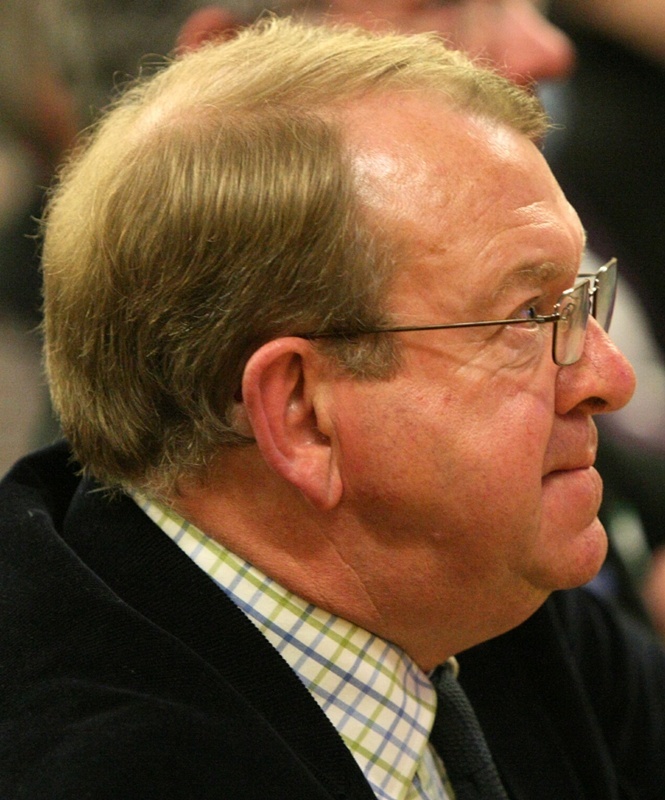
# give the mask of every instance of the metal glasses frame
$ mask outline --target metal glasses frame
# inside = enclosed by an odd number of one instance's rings
[[[554,323],[554,332],[552,346],[552,357],[555,363],[560,366],[571,365],[581,358],[584,342],[584,336],[580,337],[581,347],[577,348],[572,356],[561,357],[566,350],[558,351],[561,342],[567,334],[570,342],[570,332],[579,331],[586,333],[589,314],[594,317],[605,331],[609,329],[615,300],[618,274],[617,261],[614,257],[594,274],[580,274],[575,286],[563,292],[553,309],[553,314],[524,318],[517,318],[408,326],[383,327],[344,332],[340,331],[297,334],[300,338],[311,340],[327,338],[344,338],[351,339],[366,335],[389,333],[412,332],[463,328],[510,325]],[[560,323],[568,323],[568,328],[564,332],[560,327]],[[597,301],[600,296],[602,304]]]

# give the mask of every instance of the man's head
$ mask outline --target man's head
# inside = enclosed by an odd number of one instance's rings
[[[290,333],[374,327],[385,320],[385,289],[400,245],[364,216],[342,132],[346,105],[366,93],[435,90],[450,104],[516,125],[533,138],[543,133],[544,119],[537,103],[489,73],[476,70],[461,55],[443,50],[437,39],[371,38],[353,32],[332,34],[282,23],[249,33],[225,47],[212,47],[174,64],[153,81],[138,85],[104,121],[83,158],[75,160],[51,207],[45,254],[48,359],[56,405],[61,409],[64,427],[95,474],[112,482],[153,482],[207,463],[220,445],[242,440],[229,420],[247,357],[265,341]],[[369,341],[350,345],[331,343],[343,365],[361,376],[383,375],[393,364],[391,341]]]
[[[85,152],[68,168],[48,216],[45,253],[47,360],[56,406],[85,466],[104,480],[166,492],[185,516],[299,594],[401,645],[424,666],[520,622],[554,589],[588,580],[602,561],[606,540],[596,517],[600,497],[591,414],[620,407],[633,391],[631,370],[593,320],[579,362],[560,368],[552,358],[552,324],[523,324],[365,335],[369,328],[499,320],[551,314],[562,292],[574,284],[584,245],[581,227],[534,144],[545,128],[538,100],[496,75],[481,70],[431,37],[384,37],[277,22],[242,34],[237,40],[190,55],[126,97],[103,123]],[[348,336],[311,340],[297,334],[341,332]]]

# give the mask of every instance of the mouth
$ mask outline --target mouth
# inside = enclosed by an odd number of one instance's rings
[[[543,479],[551,476],[568,473],[582,473],[593,469],[596,460],[598,441],[597,428],[590,418],[586,420],[579,420],[583,428],[578,424],[571,423],[566,429],[561,429],[555,439],[551,440],[551,446],[546,458]]]
[[[588,514],[595,517],[601,505],[603,493],[603,481],[597,470],[586,462],[584,465],[554,470],[544,476],[542,483],[543,491],[553,497],[558,496],[565,505],[570,508],[581,506],[585,508]]]
[[[595,458],[594,459],[583,462],[577,465],[574,465],[561,467],[551,470],[542,477],[545,479],[554,476],[575,473],[582,473],[586,471],[595,470],[594,466]]]
[[[544,486],[557,487],[573,494],[590,491],[599,497],[599,504],[602,497],[602,478],[592,463],[585,462],[585,464],[552,470],[544,476],[542,481]]]

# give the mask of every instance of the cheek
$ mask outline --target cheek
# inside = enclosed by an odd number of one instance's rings
[[[551,403],[492,381],[472,385],[464,381],[443,389],[403,387],[401,391],[392,393],[375,392],[373,396],[354,400],[355,413],[346,420],[340,439],[346,489],[372,505],[373,518],[395,525],[404,510],[403,524],[421,525],[431,531],[445,530],[448,536],[467,531],[492,530],[508,536],[527,525],[533,528],[540,515],[542,466],[551,428]]]
[[[424,445],[429,447],[431,460],[435,462],[442,456],[455,465],[458,480],[464,482],[465,473],[478,481],[478,489],[482,490],[483,485],[512,487],[512,492],[519,492],[520,488],[540,486],[545,456],[551,436],[554,414],[552,397],[535,393],[510,381],[488,380],[475,383],[465,391],[460,388],[449,392],[440,404],[430,403],[429,411],[419,418],[419,430],[431,435]]]

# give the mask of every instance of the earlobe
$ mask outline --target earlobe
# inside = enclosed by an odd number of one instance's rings
[[[311,344],[297,337],[284,337],[269,342],[253,354],[246,367],[243,378],[242,393],[245,412],[258,446],[267,464],[280,476],[295,487],[319,510],[332,510],[341,499],[342,487],[337,461],[331,438],[332,431],[325,406],[327,394],[325,390],[328,380],[321,356],[315,352]]]

